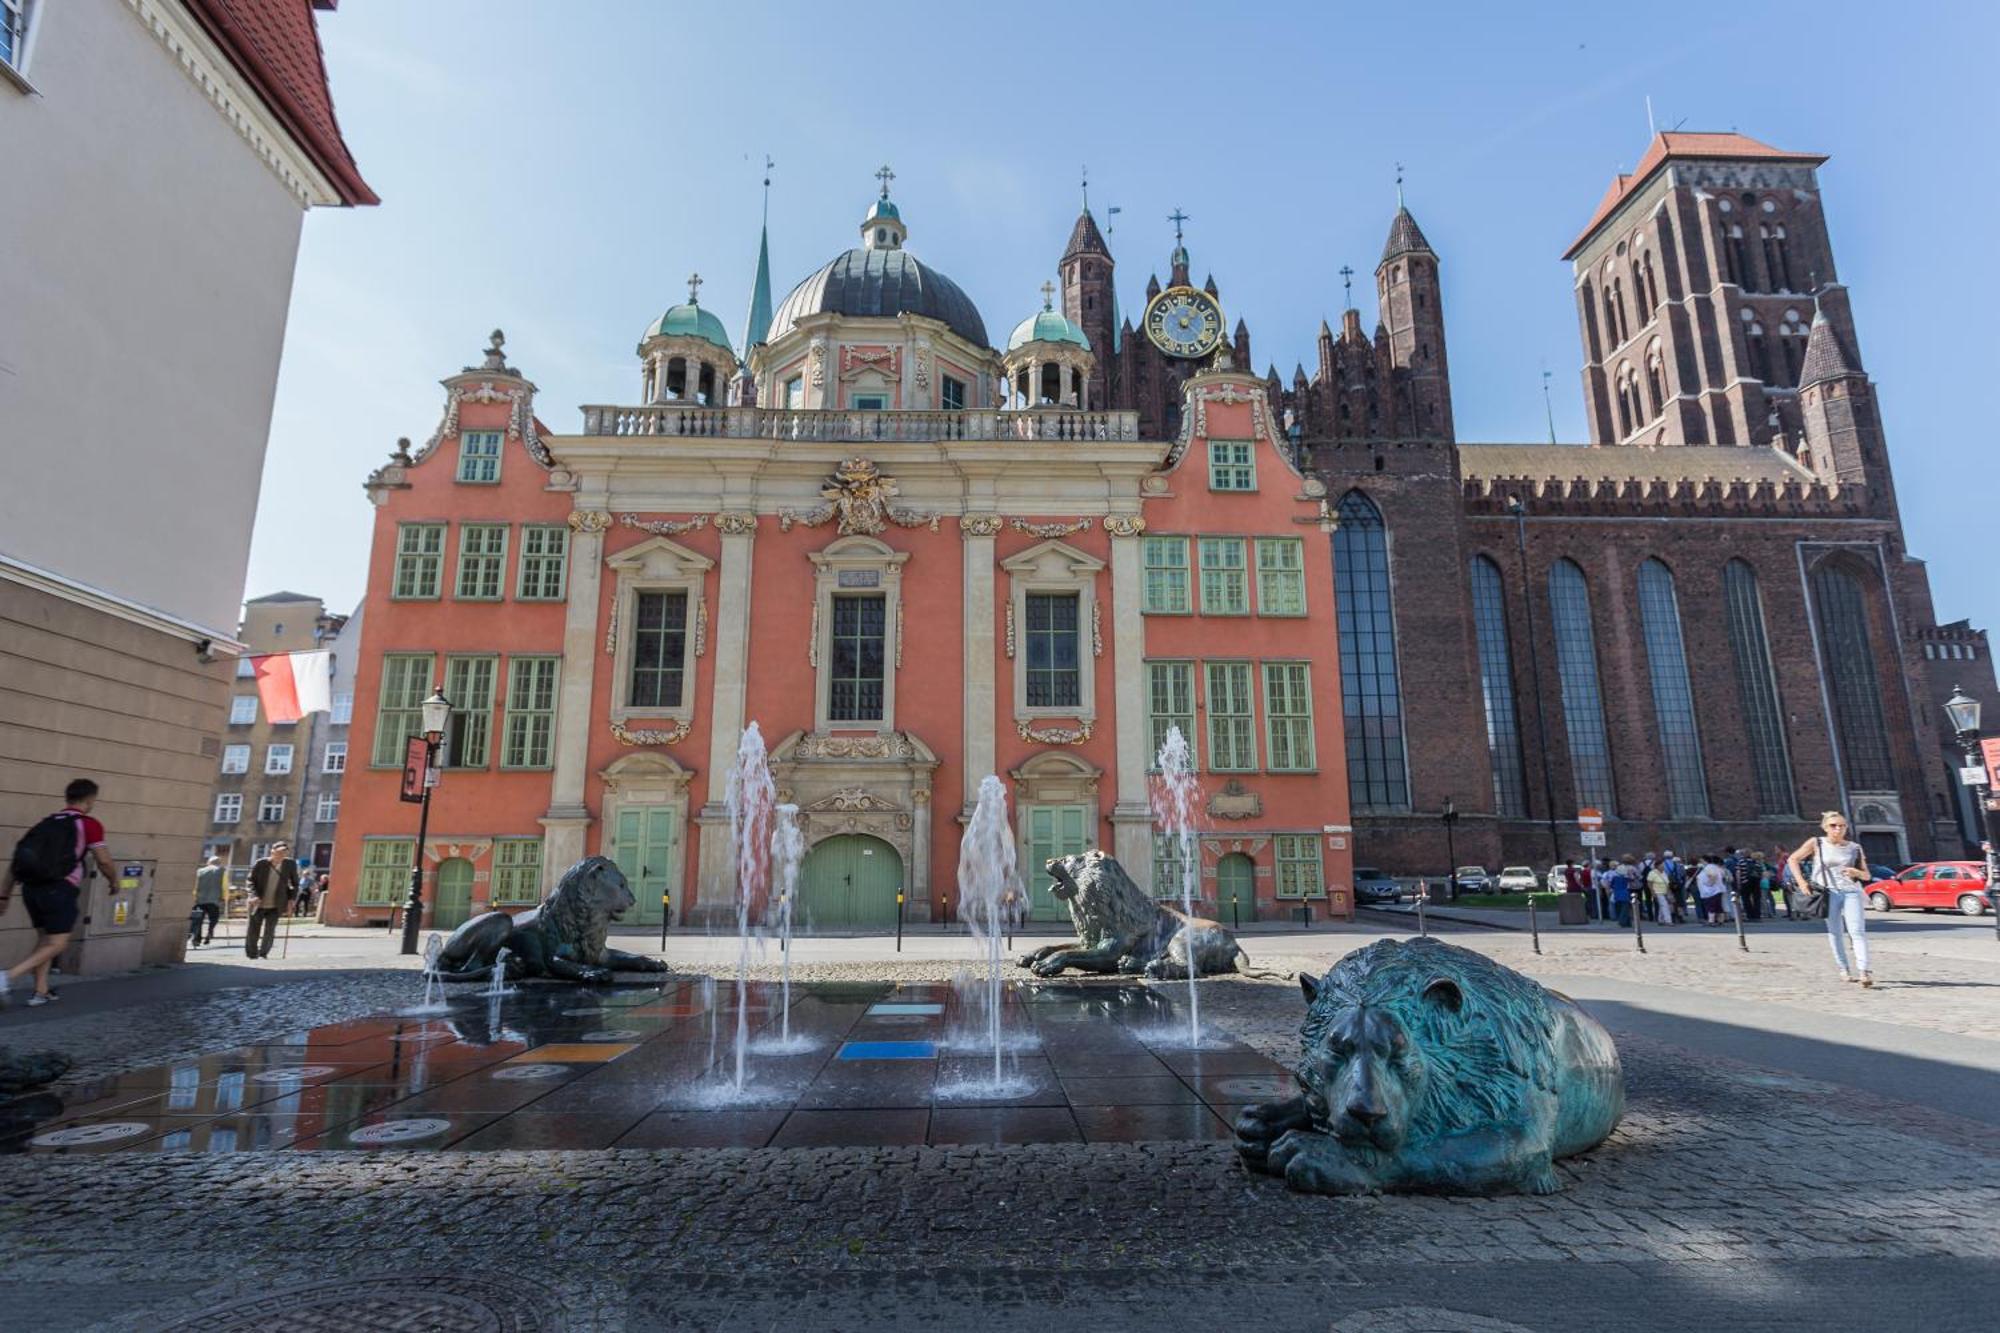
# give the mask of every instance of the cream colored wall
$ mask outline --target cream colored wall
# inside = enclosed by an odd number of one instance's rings
[[[0,495],[0,551],[113,595],[230,633],[242,592],[302,217],[302,203],[195,84],[125,0],[68,0],[41,6],[30,74],[36,96],[0,80],[0,239],[0,451],[8,474]]]

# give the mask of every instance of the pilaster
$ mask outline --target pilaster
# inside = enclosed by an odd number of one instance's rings
[[[1117,766],[1116,798],[1112,816],[1115,855],[1142,888],[1150,891],[1152,867],[1152,822],[1149,803],[1150,736],[1143,669],[1145,634],[1142,601],[1141,537],[1146,527],[1142,518],[1113,515],[1105,524],[1112,536],[1110,565],[1111,591],[1113,701]]]
[[[979,783],[985,776],[996,772],[996,682],[995,539],[1003,523],[997,514],[967,514],[959,521],[963,539],[964,621],[963,671],[964,681],[964,742],[962,772],[964,810],[969,812],[976,803]]]
[[[562,659],[559,682],[549,809],[541,822],[544,828],[543,889],[546,894],[564,870],[585,856],[591,818],[585,799],[603,557],[603,535],[612,523],[608,511],[594,507],[578,507],[568,518],[570,533]]]
[[[706,800],[695,821],[699,831],[698,887],[692,918],[708,922],[726,916],[735,891],[735,870],[729,844],[729,823],[724,803],[728,775],[733,767],[746,719],[745,685],[748,678],[748,637],[756,515],[741,511],[725,511],[715,515],[714,526],[722,538],[711,648],[714,654],[710,741]]]

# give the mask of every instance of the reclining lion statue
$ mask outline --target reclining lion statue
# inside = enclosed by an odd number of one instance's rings
[[[1308,1008],[1302,1031],[1301,1096],[1244,1109],[1235,1126],[1238,1153],[1250,1169],[1281,1177],[1294,1189],[1331,1195],[1387,1191],[1479,1195],[1555,1192],[1562,1186],[1553,1162],[1602,1144],[1620,1121],[1625,1098],[1619,1056],[1609,1033],[1572,1001],[1475,952],[1427,938],[1379,941],[1344,958],[1320,980],[1300,974]]]
[[[1192,965],[1198,976],[1234,972],[1243,951],[1233,935],[1217,922],[1188,916],[1143,894],[1119,862],[1099,848],[1046,861],[1053,896],[1066,903],[1078,938],[1075,942],[1046,946],[1021,957],[1020,965],[1043,977],[1055,977],[1070,968],[1101,974],[1139,974],[1155,979],[1185,979]]]
[[[586,984],[608,981],[615,972],[667,972],[664,961],[611,948],[607,944],[608,925],[636,904],[636,899],[620,869],[606,857],[592,855],[565,870],[553,892],[539,906],[515,916],[495,909],[462,923],[443,944],[435,974],[447,981],[489,980],[498,952],[508,950],[507,978],[543,977]]]

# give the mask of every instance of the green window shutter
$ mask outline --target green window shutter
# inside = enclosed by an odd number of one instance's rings
[[[452,768],[487,768],[490,762],[490,734],[498,658],[491,656],[455,656],[446,658],[445,695],[454,705],[447,731],[445,766]]]
[[[421,702],[429,694],[433,658],[428,654],[385,654],[378,699],[377,724],[371,763],[378,766],[401,767],[407,738],[421,731]]]
[[[539,838],[509,838],[496,840],[492,887],[489,900],[494,905],[530,905],[540,901],[543,840]]]
[[[1251,669],[1248,663],[1211,662],[1205,665],[1208,718],[1208,767],[1210,771],[1255,771],[1256,765]]]
[[[399,526],[397,554],[391,596],[397,599],[435,599],[441,595],[441,575],[445,528],[444,524],[403,524]]]
[[[460,524],[458,565],[454,596],[462,600],[499,600],[503,596],[508,527],[500,524]]]
[[[1204,614],[1239,615],[1248,613],[1247,571],[1245,565],[1245,541],[1241,537],[1200,538],[1200,569],[1201,610]]]
[[[568,542],[568,528],[552,525],[524,525],[522,529],[520,567],[517,576],[516,596],[518,600],[559,601],[564,599]]]
[[[1269,616],[1304,616],[1306,609],[1302,540],[1293,538],[1261,538],[1256,541],[1258,580],[1258,613]]]
[[[1272,771],[1310,771],[1316,767],[1308,663],[1264,663],[1266,736],[1269,767]]]
[[[1157,757],[1171,727],[1178,725],[1190,748],[1190,758],[1195,759],[1197,739],[1194,727],[1193,681],[1194,669],[1191,662],[1150,662],[1146,664],[1151,747],[1148,764],[1157,769]]]
[[[414,855],[414,839],[367,839],[363,846],[363,861],[356,899],[357,904],[395,906],[406,900],[411,864]]]
[[[1323,896],[1323,876],[1317,835],[1308,834],[1278,834],[1273,839],[1277,876],[1276,895],[1282,898],[1311,898]]]
[[[511,659],[502,764],[504,768],[548,768],[552,762],[553,723],[560,658],[517,656]]]
[[[496,431],[468,431],[461,434],[456,481],[464,483],[493,484],[499,481],[503,433]]]
[[[1169,614],[1191,611],[1188,559],[1188,538],[1179,536],[1149,536],[1144,539],[1142,558],[1144,571],[1143,590],[1143,610],[1148,613]]]
[[[1213,440],[1209,443],[1210,489],[1220,491],[1247,492],[1256,490],[1254,448],[1252,442]]]

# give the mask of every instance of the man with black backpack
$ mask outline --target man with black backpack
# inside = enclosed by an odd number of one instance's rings
[[[78,777],[65,788],[66,807],[36,823],[17,843],[5,885],[0,887],[0,913],[10,904],[13,887],[18,884],[31,921],[41,936],[39,944],[24,960],[0,974],[0,1004],[6,1004],[13,979],[33,972],[35,989],[27,1004],[42,1005],[56,997],[47,983],[51,964],[67,946],[79,916],[86,857],[94,857],[99,872],[115,883],[117,874],[108,853],[103,825],[89,814],[100,790],[94,781]]]

